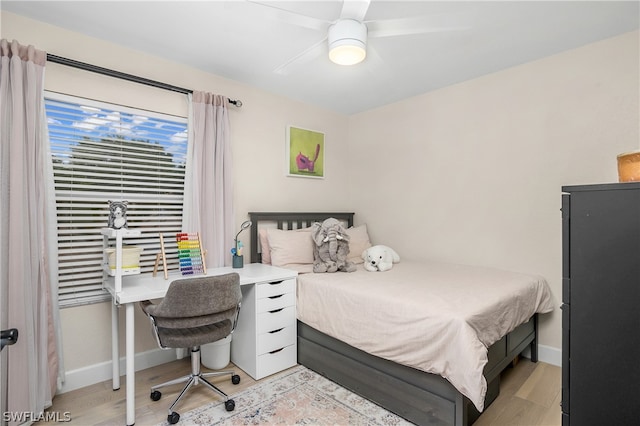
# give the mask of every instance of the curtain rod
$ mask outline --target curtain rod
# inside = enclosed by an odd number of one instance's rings
[[[150,86],[176,92],[186,94],[193,93],[193,90],[179,87],[141,77],[102,67],[51,54],[47,54],[47,61],[69,66],[87,71],[94,72],[100,74],[125,80]],[[229,102],[237,107],[242,107],[242,100],[236,100],[228,99]]]

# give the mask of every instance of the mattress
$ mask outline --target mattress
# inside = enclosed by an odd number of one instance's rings
[[[299,274],[297,288],[297,315],[299,320],[320,331],[362,350],[382,358],[444,377],[459,391],[470,399],[479,411],[483,410],[487,384],[482,371],[487,362],[487,348],[535,314],[554,310],[551,291],[544,277],[488,268],[425,261],[417,262],[402,261],[387,272],[367,272],[360,264],[356,272]]]

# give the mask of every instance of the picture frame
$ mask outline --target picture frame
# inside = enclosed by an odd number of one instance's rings
[[[324,133],[295,126],[288,125],[286,135],[286,154],[287,176],[297,177],[314,178],[321,179],[325,177],[325,137]]]

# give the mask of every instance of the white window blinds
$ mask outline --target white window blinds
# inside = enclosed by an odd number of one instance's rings
[[[102,263],[103,241],[100,229],[107,226],[108,214],[108,201],[128,201],[127,218],[128,228],[142,231],[140,238],[128,239],[124,243],[143,247],[140,265],[143,273],[152,271],[159,248],[159,233],[164,235],[169,269],[177,269],[176,233],[181,231],[185,167],[187,147],[187,119],[51,93],[47,93],[45,101],[54,174],[58,227],[59,295],[60,307],[99,302],[110,298],[102,288]]]

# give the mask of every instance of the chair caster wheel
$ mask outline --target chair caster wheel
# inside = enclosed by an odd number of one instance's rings
[[[157,391],[152,391],[150,395],[150,399],[154,401],[158,401],[161,397],[161,392],[156,390]]]
[[[173,412],[168,415],[167,420],[169,424],[175,424],[179,421],[180,417],[179,413]]]
[[[235,408],[235,402],[231,399],[230,399],[225,402],[225,407],[226,411],[233,411]]]
[[[241,379],[239,375],[233,375],[231,379],[232,379],[232,384],[236,385],[239,384]]]

